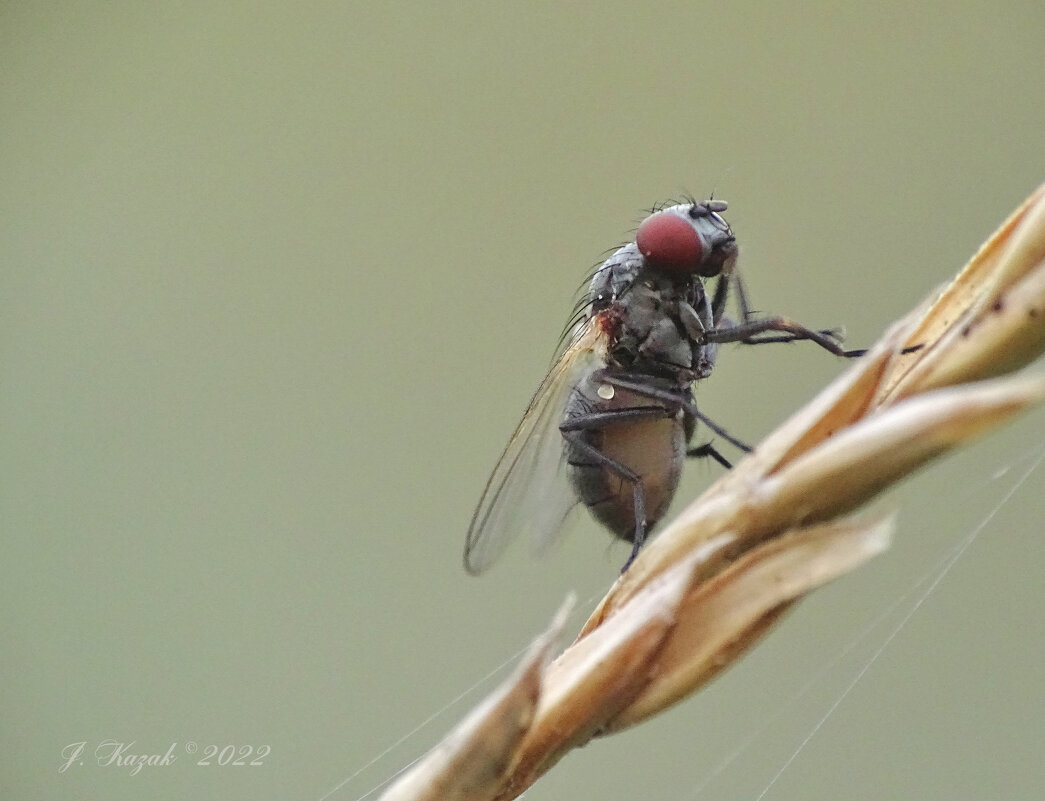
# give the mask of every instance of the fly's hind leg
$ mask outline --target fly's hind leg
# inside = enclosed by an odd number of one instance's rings
[[[643,406],[603,412],[594,412],[577,415],[562,424],[559,429],[563,437],[580,453],[592,460],[593,464],[604,468],[630,484],[632,488],[635,523],[632,540],[633,546],[631,554],[621,570],[622,574],[629,568],[644,543],[647,534],[646,491],[641,477],[626,466],[608,456],[585,439],[585,432],[599,430],[607,425],[636,420],[667,417],[674,413],[670,410],[657,406]]]
[[[686,452],[686,457],[697,458],[711,458],[727,470],[732,469],[732,464],[715,448],[711,442],[709,442],[699,446],[688,448]]]
[[[698,446],[687,447],[686,454],[687,458],[711,458],[728,471],[732,468],[732,463],[719,451],[714,447],[713,442],[709,441]],[[697,419],[690,415],[684,414],[684,432],[687,445],[691,440],[695,432]]]
[[[699,411],[693,398],[688,393],[681,393],[650,386],[643,382],[639,376],[601,374],[598,379],[611,385],[628,390],[642,396],[664,402],[670,408],[665,410],[663,414],[671,414],[670,409],[683,409],[685,413],[697,419],[717,435],[744,452],[750,452],[752,447],[731,435],[723,428]]]

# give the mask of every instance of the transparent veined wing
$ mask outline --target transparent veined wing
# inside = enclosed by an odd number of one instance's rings
[[[605,352],[600,328],[593,319],[582,323],[535,393],[522,419],[505,448],[487,483],[469,527],[464,554],[464,565],[470,573],[477,574],[489,567],[513,537],[528,531],[534,551],[541,551],[554,540],[570,510],[577,502],[566,476],[563,455],[563,440],[559,428],[570,392],[579,377],[587,371],[604,364]]]

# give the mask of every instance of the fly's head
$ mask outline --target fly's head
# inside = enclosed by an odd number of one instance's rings
[[[725,201],[709,200],[671,206],[653,213],[642,222],[637,231],[635,244],[647,267],[679,283],[683,283],[731,273],[736,260],[738,248],[732,230],[721,214],[728,207]]]

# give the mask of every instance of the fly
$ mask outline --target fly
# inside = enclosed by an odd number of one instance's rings
[[[640,224],[634,241],[620,248],[595,270],[556,360],[537,390],[489,479],[470,523],[463,559],[469,573],[480,574],[498,557],[511,538],[527,530],[537,551],[554,541],[569,511],[580,502],[615,536],[633,544],[624,572],[674,498],[685,456],[712,458],[727,469],[732,465],[711,443],[690,446],[698,421],[722,439],[743,450],[750,450],[699,411],[692,394],[692,384],[711,375],[720,342],[755,344],[810,340],[838,356],[858,356],[862,351],[843,351],[834,332],[810,329],[783,317],[756,317],[750,312],[736,267],[738,249],[733,231],[721,214],[728,208],[724,201],[712,200],[668,206],[654,212]],[[741,320],[733,322],[724,313],[730,294],[735,294]]]

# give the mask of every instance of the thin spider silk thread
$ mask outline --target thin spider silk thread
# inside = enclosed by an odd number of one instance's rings
[[[983,530],[1039,467],[1045,458],[1045,450],[1038,457],[996,505],[947,556],[924,591],[916,598],[915,602],[859,671],[855,675],[807,735],[770,780],[754,801],[762,801],[787,769],[801,753],[839,706],[930,596]]]
[[[693,801],[697,801],[714,781],[720,776],[788,711],[804,698],[828,676],[846,658],[925,585],[932,581],[934,587],[970,545],[963,540],[952,546],[906,590],[865,626],[792,695],[748,734],[732,749],[704,776],[687,797]],[[1039,466],[1045,455],[1045,450],[1040,446],[1013,460],[1016,464],[1029,458],[1035,459],[1032,465],[1000,502],[974,530],[970,539],[974,540],[981,530]],[[1000,473],[996,471],[991,480],[999,479],[1007,470]],[[915,609],[924,601],[926,597],[920,597],[915,603]],[[910,614],[899,625],[905,625]],[[897,632],[892,632],[890,638],[895,637]],[[931,586],[926,593],[933,592]],[[881,655],[876,652],[874,659]],[[780,778],[778,773],[773,780]],[[788,761],[793,761],[796,754]]]

